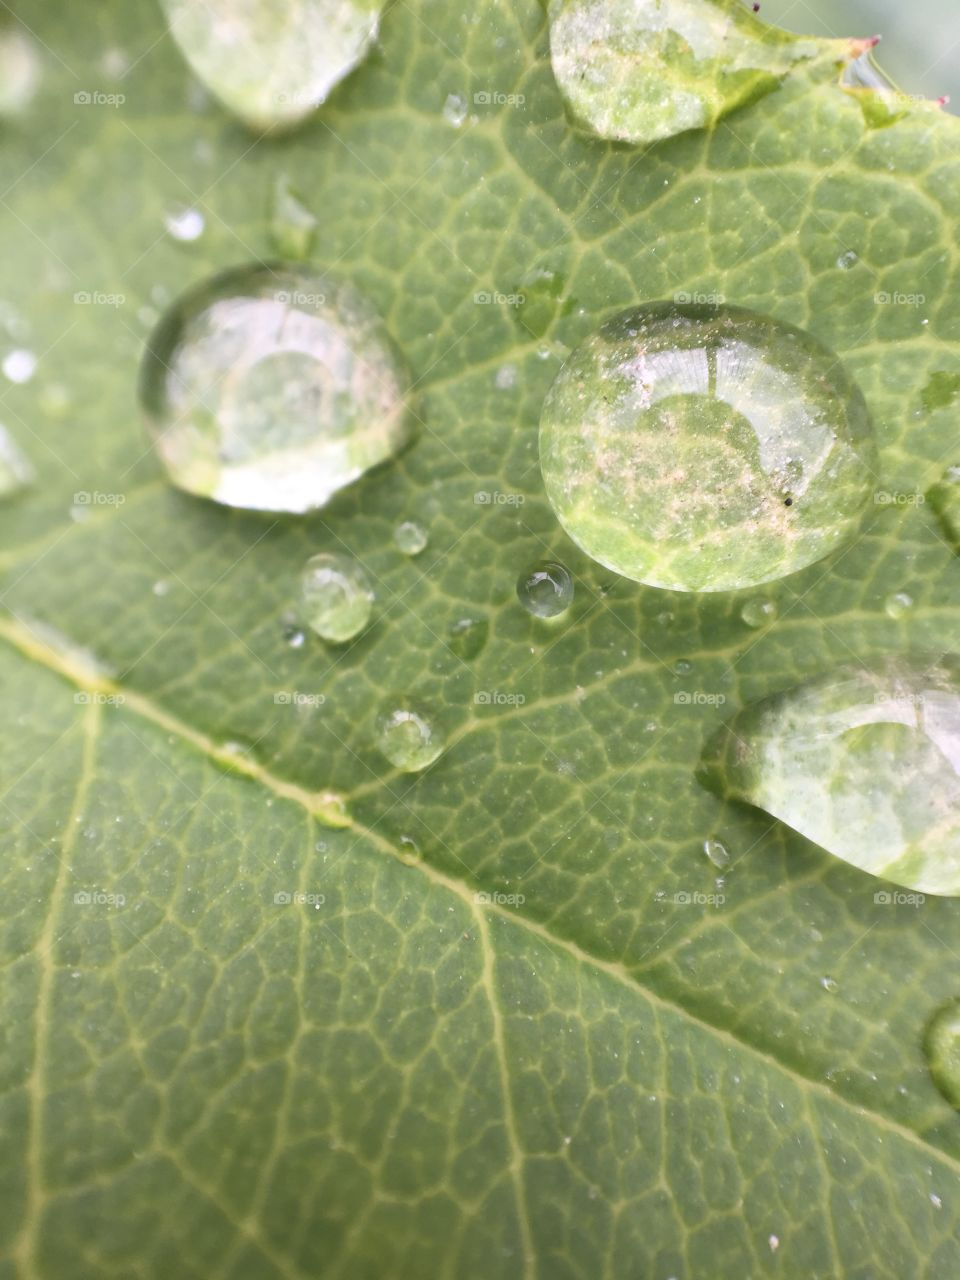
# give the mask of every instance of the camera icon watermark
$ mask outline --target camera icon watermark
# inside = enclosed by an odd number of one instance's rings
[[[123,705],[126,701],[125,695],[118,693],[106,693],[99,691],[80,691],[73,695],[74,704],[118,707]]]
[[[926,500],[925,495],[921,493],[897,493],[881,490],[877,490],[873,496],[874,504],[878,506],[893,506],[898,507],[919,506],[924,504]]]
[[[74,93],[73,98],[74,104],[80,106],[94,106],[121,107],[126,101],[126,96],[121,93],[105,93],[99,90],[89,91],[84,90]]]
[[[721,306],[726,303],[726,295],[721,292],[679,291],[674,294],[674,302],[678,304]]]
[[[498,891],[479,891],[474,894],[474,901],[475,905],[510,907],[522,906],[526,900],[525,895],[518,893],[505,893]]]
[[[73,494],[73,506],[121,506],[125,504],[126,498],[125,494],[111,493],[105,493],[98,491],[80,491]]]
[[[86,291],[78,291],[73,296],[73,300],[76,305],[95,305],[108,306],[116,308],[123,306],[126,301],[126,296],[120,293],[109,293],[96,291],[92,292]]]
[[[518,693],[510,693],[497,690],[490,691],[479,691],[474,693],[474,705],[511,706],[523,706],[526,701],[525,695]]]
[[[274,295],[276,302],[292,306],[313,307],[319,307],[324,305],[327,299],[324,293],[307,292],[296,290],[291,291],[281,290]]]
[[[291,705],[301,707],[322,707],[326,701],[326,695],[307,693],[296,691],[278,691],[273,696],[274,705]]]
[[[917,908],[926,901],[926,897],[923,893],[911,892],[906,892],[898,890],[881,890],[874,893],[873,900],[876,905],[907,905]]]
[[[673,700],[676,705],[689,706],[722,706],[728,701],[725,694],[713,693],[702,690],[680,690],[675,693]]]
[[[325,904],[326,898],[324,894],[295,891],[278,891],[273,896],[273,903],[280,906],[291,905],[311,906],[317,908]]]
[[[521,107],[527,102],[525,95],[518,93],[505,93],[493,90],[480,90],[473,94],[473,103],[477,106],[500,106]]]
[[[516,493],[506,493],[498,491],[476,491],[473,496],[473,505],[506,506],[520,507],[524,505],[526,496]]]
[[[72,896],[73,904],[79,906],[94,906],[123,907],[126,903],[126,896],[121,893],[109,893],[98,890],[78,890]]]
[[[706,893],[698,891],[690,891],[682,890],[674,893],[671,900],[675,905],[711,906],[716,907],[723,906],[727,898],[722,892]]]
[[[892,305],[918,307],[924,305],[926,301],[925,295],[921,293],[910,293],[898,291],[880,291],[874,294],[874,304],[879,305]]]
[[[503,293],[496,291],[481,291],[474,292],[473,299],[475,305],[492,305],[518,307],[524,305],[526,301],[526,295],[521,292],[513,293]]]

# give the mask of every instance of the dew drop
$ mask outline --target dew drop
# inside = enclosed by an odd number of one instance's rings
[[[166,580],[156,580],[152,586],[152,593],[156,596],[162,598],[169,594],[170,588],[170,583]]]
[[[183,242],[194,242],[202,235],[205,228],[205,219],[203,214],[200,210],[193,208],[183,208],[169,212],[164,219],[164,224],[167,231],[174,239]]]
[[[839,985],[836,980],[829,976],[825,976],[820,979],[820,984],[823,989],[830,993],[834,993],[839,989]]]
[[[437,727],[432,712],[420,705],[401,698],[381,714],[377,722],[377,746],[384,757],[395,767],[405,772],[419,772],[434,762],[441,754],[446,744]]]
[[[254,267],[224,272],[183,296],[163,316],[150,337],[141,370],[140,394],[155,449],[175,485],[234,507],[300,513],[324,505],[334,493],[398,451],[410,440],[409,376],[382,323],[367,300],[347,283],[298,267]]]
[[[424,550],[428,542],[428,536],[426,530],[420,525],[413,521],[406,521],[397,526],[394,532],[394,541],[398,549],[405,555],[412,557],[417,555]]]
[[[913,598],[905,592],[897,592],[888,596],[884,603],[884,610],[888,617],[895,620],[899,619],[909,613],[914,604]]]
[[[842,270],[850,270],[859,262],[859,255],[853,250],[847,250],[839,255],[836,262],[837,267]]]
[[[15,117],[21,115],[31,105],[39,85],[41,73],[41,62],[36,46],[25,30],[18,25],[6,24],[0,28],[0,117]]]
[[[766,626],[775,621],[778,615],[777,605],[771,600],[758,597],[745,602],[741,610],[740,617],[747,626],[756,629]]]
[[[694,128],[709,126],[742,104],[772,91],[795,63],[818,54],[825,42],[799,38],[765,24],[739,4],[719,6],[709,0],[663,0],[623,3],[612,0],[551,0],[549,7],[551,60],[558,87],[575,122],[603,138],[646,144]]]
[[[680,659],[674,664],[673,673],[678,676],[685,676],[690,674],[694,671],[693,663],[686,659]]]
[[[509,390],[514,388],[517,383],[517,368],[515,364],[509,363],[505,363],[498,368],[495,377],[495,385],[498,390]]]
[[[522,574],[517,583],[517,596],[522,606],[532,615],[542,618],[552,618],[561,616],[569,609],[574,597],[574,583],[571,575],[564,565],[554,561],[543,561],[533,566]]]
[[[336,553],[321,553],[310,558],[305,565],[301,580],[301,596],[305,622],[323,639],[333,643],[344,643],[352,639],[366,628],[371,617],[374,594],[368,578],[361,565],[351,557]]]
[[[363,59],[377,36],[381,7],[377,0],[301,0],[294,6],[276,4],[274,0],[207,0],[200,6],[193,0],[161,0],[173,36],[195,74],[227,107],[251,127],[260,130],[293,125],[313,112],[328,96],[333,88]]]
[[[468,116],[468,107],[466,98],[460,93],[451,93],[445,100],[442,113],[444,118],[453,128],[460,128]]]
[[[960,895],[960,657],[917,653],[842,666],[743,708],[707,742],[697,775],[701,783],[721,797],[755,805],[854,867],[921,894]],[[877,901],[891,901],[888,888],[880,888]]]
[[[299,649],[303,647],[306,641],[306,634],[302,627],[297,622],[291,621],[283,623],[283,638],[288,647],[295,649]]]
[[[724,845],[719,841],[708,839],[703,843],[703,850],[710,862],[719,869],[725,868],[729,865],[730,859],[730,854]]]
[[[270,233],[274,248],[280,257],[288,261],[300,261],[309,257],[315,238],[319,220],[307,207],[292,187],[288,175],[280,174],[274,184],[272,208],[270,218]]]
[[[5,426],[0,425],[0,499],[7,499],[21,492],[35,480],[35,470]]]
[[[688,591],[719,591],[753,586],[787,575],[820,559],[853,538],[873,491],[876,449],[864,398],[832,353],[803,331],[740,308],[661,303],[625,311],[603,325],[571,354],[547,394],[540,422],[540,459],[548,497],[565,531],[595,560],[625,577],[657,587]]]
[[[928,1024],[924,1038],[923,1046],[930,1074],[937,1087],[950,1104],[960,1111],[960,1000],[954,1000],[939,1009]]]
[[[936,1192],[931,1192],[929,1195],[929,1199],[934,1208],[938,1209],[942,1209],[943,1202],[941,1197]]]
[[[37,364],[37,358],[33,352],[25,349],[15,349],[5,356],[0,366],[5,377],[11,382],[17,384],[24,384],[32,378],[36,370]]]
[[[489,621],[485,618],[464,617],[456,620],[449,626],[447,643],[452,651],[463,661],[470,661],[476,658],[486,645],[489,633]]]

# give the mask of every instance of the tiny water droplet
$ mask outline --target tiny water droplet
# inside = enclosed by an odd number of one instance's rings
[[[686,659],[680,659],[674,664],[673,673],[677,676],[685,676],[691,674],[694,669],[693,663]]]
[[[26,349],[15,349],[5,356],[0,366],[5,377],[11,382],[18,384],[24,384],[32,378],[36,370],[37,364],[37,358],[33,352]]]
[[[175,239],[182,242],[194,242],[202,235],[205,228],[205,219],[202,212],[194,208],[181,208],[170,212],[164,216],[164,224],[168,233]]]
[[[290,648],[299,649],[303,647],[306,641],[306,633],[300,625],[295,623],[286,623],[283,629],[283,637],[285,642]]]
[[[301,0],[293,9],[270,0],[207,0],[199,7],[195,0],[161,0],[171,32],[195,74],[226,106],[255,130],[294,125],[314,111],[338,84],[366,55],[378,32],[381,4],[376,0]]]
[[[522,606],[532,615],[542,618],[552,618],[561,616],[569,609],[574,597],[574,583],[571,575],[564,565],[554,561],[543,561],[533,566],[521,575],[517,583],[517,596]]]
[[[836,980],[829,976],[825,976],[820,979],[820,986],[827,992],[834,993],[839,989],[839,985]]]
[[[943,1202],[941,1197],[936,1192],[930,1192],[929,1197],[930,1202],[937,1210],[942,1209]]]
[[[417,555],[424,550],[428,542],[428,536],[426,530],[420,525],[413,521],[406,521],[397,526],[394,532],[394,540],[397,547],[403,554],[412,557]]]
[[[321,553],[310,558],[305,565],[301,579],[301,597],[305,622],[322,638],[333,643],[344,643],[352,639],[366,628],[371,618],[374,593],[366,573],[360,564],[349,556],[337,553]]]
[[[859,262],[859,256],[855,251],[851,249],[840,254],[836,261],[836,266],[842,270],[849,270]]]
[[[406,772],[419,772],[434,762],[441,754],[445,745],[443,737],[436,725],[433,713],[421,705],[402,699],[380,714],[377,723],[377,746],[385,758],[396,768]]]
[[[704,841],[703,848],[705,854],[712,864],[717,868],[722,869],[728,866],[730,861],[730,854],[724,845],[721,842],[711,839]]]
[[[412,856],[419,856],[419,848],[415,840],[410,835],[402,834],[399,840],[399,844],[404,852]]]
[[[953,1000],[939,1009],[928,1024],[924,1037],[923,1045],[929,1071],[936,1086],[951,1105],[960,1110],[960,1000]]]
[[[806,332],[742,308],[666,303],[633,308],[604,323],[569,356],[545,398],[540,423],[540,459],[547,495],[564,529],[590,557],[625,577],[654,586],[682,591],[715,591],[750,587],[784,576],[821,559],[854,536],[873,493],[876,447],[865,401],[836,356]]]
[[[35,473],[31,464],[5,426],[0,425],[0,499],[9,498],[21,492],[31,484],[35,478]]]
[[[759,597],[747,601],[742,607],[740,616],[743,622],[751,628],[758,629],[775,621],[778,615],[777,605],[771,600]]]
[[[469,661],[477,657],[486,645],[489,633],[489,623],[487,619],[466,617],[457,620],[451,624],[448,630],[448,644],[452,651],[463,661]]]
[[[459,128],[466,120],[468,113],[468,106],[466,98],[461,93],[450,93],[444,103],[442,113],[446,122],[455,128]]]
[[[275,181],[270,221],[270,234],[276,252],[286,261],[300,261],[308,258],[312,249],[319,221],[292,188],[288,175],[280,174]]]
[[[897,592],[888,596],[884,603],[884,610],[891,619],[899,619],[909,612],[914,604],[913,598],[905,592]]]
[[[412,436],[408,373],[372,306],[351,285],[302,267],[250,267],[224,272],[185,294],[165,313],[149,339],[141,370],[140,393],[156,452],[175,484],[188,491],[236,507],[300,513],[323,506],[334,493],[401,449]]]

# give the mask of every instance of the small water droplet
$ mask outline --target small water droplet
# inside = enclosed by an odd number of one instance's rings
[[[941,1209],[943,1204],[942,1198],[936,1192],[931,1192],[929,1195],[929,1199],[934,1208]]]
[[[37,364],[37,358],[33,352],[26,349],[15,349],[5,356],[0,366],[5,377],[10,381],[16,384],[24,384],[32,378],[36,370]]]
[[[820,979],[820,984],[823,989],[830,993],[834,993],[839,989],[839,985],[836,980],[829,976],[825,976]]]
[[[673,670],[674,674],[678,676],[685,676],[691,674],[694,669],[693,663],[686,659],[680,659],[675,664]]]
[[[155,596],[160,597],[166,596],[170,590],[170,583],[166,580],[156,580],[152,586],[152,591]]]
[[[394,532],[394,540],[397,547],[403,554],[412,557],[417,555],[427,547],[428,537],[426,530],[420,525],[413,521],[406,521],[397,526]]]
[[[414,856],[419,856],[419,849],[415,840],[410,835],[402,834],[399,839],[399,843],[402,850],[409,855]]]
[[[270,234],[276,252],[286,261],[300,261],[309,258],[319,221],[293,189],[287,174],[280,174],[275,181],[270,222]]]
[[[542,618],[552,618],[561,616],[569,609],[574,597],[574,583],[571,575],[564,565],[554,561],[543,561],[533,566],[521,575],[517,583],[517,596],[522,606],[532,615]]]
[[[308,560],[303,571],[301,581],[301,597],[305,621],[322,638],[333,643],[344,643],[352,639],[366,628],[371,618],[374,593],[366,573],[358,562],[349,556],[337,553],[321,553]]]
[[[759,597],[747,601],[743,606],[740,615],[743,622],[751,628],[757,629],[767,625],[776,620],[778,613],[777,605],[771,600]]]
[[[498,368],[495,378],[495,386],[500,390],[506,390],[513,389],[517,383],[517,369],[516,365],[509,363],[505,363]]]
[[[849,270],[856,265],[859,260],[859,256],[855,251],[851,249],[840,254],[836,261],[836,266],[842,270]]]
[[[711,839],[704,841],[703,848],[704,852],[712,864],[716,867],[722,869],[728,866],[730,861],[730,854],[724,845],[721,842]]]
[[[779,1237],[772,1233],[768,1238],[768,1245],[772,1253],[775,1252],[779,1249],[780,1241]]]
[[[0,28],[0,117],[16,117],[28,109],[35,97],[41,79],[41,61],[35,43],[20,25],[8,24]]]
[[[0,499],[9,498],[21,492],[35,480],[35,470],[5,426],[0,425]]]
[[[412,436],[408,373],[370,303],[348,284],[300,267],[251,268],[226,271],[187,293],[167,311],[149,338],[141,372],[141,398],[156,451],[175,485],[234,507],[300,513],[323,506],[334,493],[401,449]]]
[[[164,224],[168,233],[175,239],[182,242],[194,242],[202,235],[205,228],[205,219],[203,214],[200,210],[193,208],[182,208],[172,211],[165,215]]]
[[[485,618],[477,618],[468,617],[455,620],[448,629],[448,644],[452,651],[463,661],[470,661],[477,657],[486,644],[489,633],[489,621]]]
[[[432,712],[423,706],[401,698],[381,714],[377,722],[377,746],[385,758],[395,767],[405,772],[419,772],[434,762],[442,753],[445,744]]]
[[[953,1000],[939,1009],[928,1024],[924,1037],[923,1047],[931,1077],[940,1091],[950,1104],[960,1111],[960,1000]]]
[[[909,612],[914,604],[913,598],[905,592],[897,592],[888,596],[884,603],[884,610],[891,619],[899,619]]]
[[[684,591],[716,591],[749,587],[785,576],[822,558],[854,537],[873,493],[876,447],[865,401],[833,353],[800,329],[737,307],[660,303],[629,310],[606,322],[568,357],[545,398],[540,423],[540,459],[547,495],[564,529],[591,558],[625,577],[653,586]],[[790,488],[790,468],[800,465],[802,481]]]
[[[465,122],[468,112],[468,106],[466,98],[460,93],[452,93],[447,96],[444,104],[442,113],[445,120],[455,128],[459,128]]]

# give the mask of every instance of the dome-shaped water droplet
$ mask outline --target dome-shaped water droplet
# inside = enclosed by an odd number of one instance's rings
[[[747,626],[757,629],[770,624],[775,621],[778,615],[777,605],[772,601],[761,597],[757,597],[745,602],[741,610],[741,619]]]
[[[705,854],[712,864],[717,868],[722,869],[728,866],[730,861],[730,855],[727,849],[721,842],[712,839],[704,840],[703,849]]]
[[[420,525],[413,521],[406,521],[397,526],[394,532],[394,540],[397,547],[405,556],[416,556],[427,547],[428,537],[426,530]]]
[[[954,1000],[938,1010],[927,1027],[924,1039],[924,1049],[931,1076],[941,1093],[955,1108],[960,1109],[960,1000]]]
[[[20,115],[30,106],[39,85],[41,69],[40,57],[36,45],[24,28],[12,22],[5,22],[0,28],[0,117],[14,117]]]
[[[287,261],[299,261],[308,258],[312,249],[319,220],[306,206],[292,187],[287,174],[282,174],[275,180],[270,218],[270,234],[275,250],[280,258]]]
[[[477,657],[486,644],[489,633],[489,619],[465,617],[456,620],[449,626],[447,643],[452,651],[463,661],[469,661]]]
[[[594,559],[626,577],[655,586],[688,591],[718,591],[752,586],[787,575],[821,558],[851,538],[872,495],[876,450],[864,398],[832,353],[804,331],[740,308],[661,303],[620,313],[574,350],[548,392],[541,416],[540,457],[547,494],[566,532]]]
[[[424,706],[400,698],[382,712],[377,721],[377,746],[385,758],[398,769],[407,772],[419,772],[434,762],[442,753],[445,743],[432,712]]]
[[[855,250],[850,249],[840,254],[836,262],[837,267],[843,270],[850,270],[859,262],[859,257]]]
[[[286,0],[281,5],[272,0],[203,0],[161,0],[173,35],[194,72],[229,109],[256,130],[293,125],[311,113],[364,57],[378,32],[381,4],[376,0]]]
[[[150,336],[141,372],[141,396],[155,448],[172,480],[183,489],[233,506],[300,513],[324,505],[335,492],[402,448],[411,436],[407,372],[372,305],[350,285],[302,267],[243,268],[223,273],[186,294],[169,309]]]
[[[32,466],[6,428],[0,424],[0,499],[8,498],[20,492],[34,481],[35,474]]]
[[[560,616],[568,610],[574,598],[574,583],[571,575],[563,564],[552,561],[544,561],[533,566],[521,575],[517,583],[517,595],[521,604],[529,613],[541,618],[551,618]]]
[[[890,594],[884,602],[884,610],[889,617],[895,620],[903,617],[913,608],[914,602],[912,597],[907,593],[902,591]]]
[[[371,616],[374,594],[368,578],[361,565],[349,556],[335,553],[321,553],[308,560],[304,568],[301,581],[302,608],[305,621],[322,638],[333,643],[344,643],[352,639],[367,627]]]
[[[718,795],[754,804],[854,866],[889,881],[927,894],[960,895],[960,658],[917,654],[839,668],[744,708],[708,742],[697,777]]]
[[[644,144],[693,128],[709,126],[734,109],[774,90],[795,62],[815,56],[826,42],[800,38],[764,24],[740,4],[721,5],[707,0],[549,0],[551,62],[559,89],[574,120],[602,137]]]

